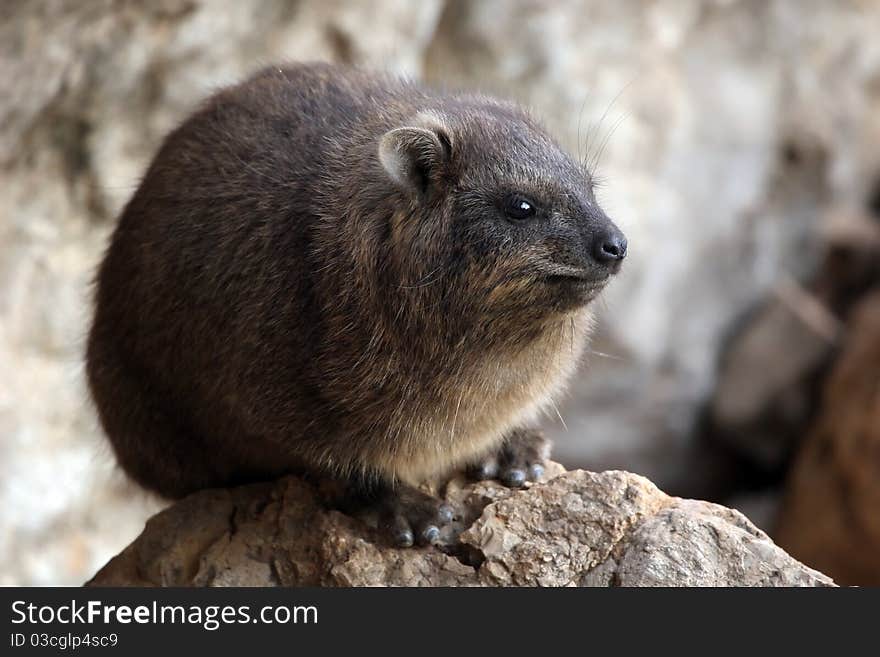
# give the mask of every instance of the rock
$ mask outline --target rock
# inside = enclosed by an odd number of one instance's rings
[[[514,492],[492,482],[465,484],[456,480],[447,487],[446,500],[456,508],[460,532],[443,538],[438,546],[419,549],[398,549],[385,545],[372,517],[355,518],[325,507],[316,489],[297,477],[286,477],[277,482],[195,493],[150,519],[141,535],[90,580],[89,586],[153,585],[158,586],[823,586],[833,585],[832,580],[794,560],[738,512],[709,503],[668,497],[643,477],[619,471],[597,473],[563,470],[554,464],[548,480]]]
[[[778,293],[754,311],[723,353],[717,384],[709,408],[709,425],[705,431],[713,441],[718,441],[762,470],[771,471],[782,469],[787,465],[793,447],[812,417],[818,380],[837,343],[839,331],[837,319],[833,319],[833,330],[824,334],[803,320],[794,310],[788,298],[794,295],[812,302],[812,296],[795,283],[780,285]],[[784,342],[786,349],[778,348]]]
[[[823,384],[844,343],[847,333],[845,323],[853,308],[880,280],[880,224],[868,213],[837,208],[825,222],[824,253],[817,271],[803,284],[791,279],[782,278],[767,297],[734,325],[721,351],[715,388],[707,406],[700,432],[706,448],[734,456],[740,463],[739,471],[729,475],[754,482],[761,480],[777,486],[786,475],[796,450],[814,422],[820,405]],[[743,481],[721,482],[722,477],[714,477],[713,499],[741,491]]]
[[[833,575],[841,583],[880,586],[880,435],[880,287],[857,307],[847,329],[849,334],[844,351],[826,384],[819,418],[813,431],[804,444],[791,473],[776,535],[780,544],[795,555]]]

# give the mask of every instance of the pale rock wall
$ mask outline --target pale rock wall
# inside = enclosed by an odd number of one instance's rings
[[[828,206],[861,205],[880,171],[880,52],[878,3],[769,0],[588,2],[342,1],[136,2],[10,1],[0,7],[0,462],[0,583],[76,583],[131,539],[157,503],[134,492],[114,474],[83,390],[80,357],[89,309],[88,284],[108,232],[163,135],[207,94],[266,63],[289,59],[330,59],[390,68],[437,83],[504,93],[531,105],[574,152],[592,159],[608,139],[599,163],[604,204],[629,235],[632,252],[623,273],[606,296],[602,335],[589,358],[561,411],[569,430],[548,419],[563,462],[595,468],[625,467],[648,475],[673,492],[699,475],[689,462],[689,431],[699,402],[711,387],[718,342],[730,321],[784,273],[797,275],[809,269],[817,246],[816,227]]]

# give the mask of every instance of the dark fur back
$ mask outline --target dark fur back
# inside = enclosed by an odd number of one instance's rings
[[[525,253],[500,254],[497,242],[454,219],[467,211],[469,196],[454,194],[462,172],[514,162],[509,150],[522,148],[522,170],[508,164],[504,176],[536,185],[556,184],[567,189],[587,187],[586,177],[526,115],[511,105],[479,97],[441,95],[405,81],[322,65],[269,68],[242,84],[220,92],[166,139],[139,188],[123,212],[97,277],[96,313],[88,347],[88,378],[102,421],[123,467],[143,485],[173,497],[199,488],[270,476],[301,467],[409,479],[433,469],[422,464],[407,473],[401,462],[436,460],[438,472],[483,449],[519,406],[533,413],[560,385],[576,358],[588,326],[586,311],[555,306],[515,276]],[[417,205],[390,182],[375,154],[381,135],[427,109],[455,121],[456,159],[445,173],[449,188]],[[450,436],[437,438],[437,427],[452,424]]]

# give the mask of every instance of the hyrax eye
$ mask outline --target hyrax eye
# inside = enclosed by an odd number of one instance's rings
[[[534,217],[537,211],[535,204],[527,198],[521,195],[511,195],[505,199],[504,206],[504,212],[508,218],[519,221],[528,219]]]

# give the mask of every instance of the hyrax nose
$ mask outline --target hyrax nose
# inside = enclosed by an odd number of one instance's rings
[[[593,255],[595,259],[601,263],[611,265],[623,260],[626,255],[627,249],[627,240],[623,233],[615,227],[605,230],[599,233],[596,238],[593,245]]]

